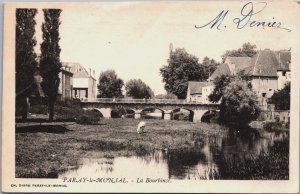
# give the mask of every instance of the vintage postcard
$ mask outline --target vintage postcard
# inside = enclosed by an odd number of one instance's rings
[[[300,50],[300,3],[296,1],[135,1],[112,2],[105,1],[89,3],[8,3],[4,4],[2,139],[2,192],[65,192],[78,193],[125,192],[154,193],[158,192],[189,193],[299,193],[299,80]]]

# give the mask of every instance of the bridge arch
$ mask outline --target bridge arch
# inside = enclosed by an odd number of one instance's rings
[[[194,115],[194,111],[192,110],[191,109],[178,107],[178,108],[173,109],[171,112],[171,119],[174,120],[178,120],[178,119],[180,115],[180,111],[181,109],[184,110],[189,111],[188,121],[189,119],[189,121],[193,121]],[[177,113],[179,114],[176,114]]]
[[[104,117],[103,114],[99,108],[85,108],[82,110],[95,111],[100,114],[100,117],[103,118]]]
[[[215,116],[217,116],[215,115],[219,112],[216,110],[207,110],[206,113],[205,111],[201,117],[200,121],[203,122],[209,123],[211,119]]]
[[[122,107],[123,106],[119,107],[113,108],[111,110],[111,118],[125,118],[123,117],[130,118],[134,118],[135,110],[131,108],[126,107]]]
[[[161,117],[159,118],[164,119],[165,112],[166,111],[158,107],[145,107],[147,108],[143,108],[141,111],[142,117],[146,118],[150,117],[148,118],[153,118],[157,117],[155,113],[154,112],[155,110],[159,110],[161,113]],[[148,113],[144,113],[147,112],[149,110],[150,112]]]

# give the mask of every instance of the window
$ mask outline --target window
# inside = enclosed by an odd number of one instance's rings
[[[272,91],[272,89],[269,89],[269,91]]]
[[[266,93],[262,93],[262,97],[266,97]]]

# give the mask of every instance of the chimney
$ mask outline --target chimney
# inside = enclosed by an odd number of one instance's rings
[[[95,77],[95,70],[93,70],[93,77]]]

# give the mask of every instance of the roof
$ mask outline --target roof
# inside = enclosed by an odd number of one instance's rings
[[[189,81],[188,83],[188,87],[191,95],[192,94],[202,94],[202,88],[205,86],[207,86],[211,84],[210,82],[200,82],[194,81]]]
[[[90,78],[90,77],[94,79],[96,79],[86,70],[87,69],[80,64],[81,63],[73,62],[63,62],[63,66],[67,66],[71,67],[70,70],[73,74],[73,78]]]
[[[273,51],[269,49],[261,50],[256,54],[252,57],[227,57],[225,63],[220,65],[211,76],[209,79],[213,80],[217,77],[223,75],[232,75],[242,71],[246,74],[253,76],[266,76],[277,77],[277,71],[284,70],[288,71],[290,68],[291,56],[291,52],[286,50],[277,51]]]
[[[291,55],[289,51],[274,51],[267,49],[258,52],[253,58],[255,62],[254,62],[252,71],[248,72],[253,76],[277,76],[277,71],[280,70],[290,70],[289,64],[290,64],[291,59]]]
[[[210,77],[209,79],[210,79],[214,80],[215,78],[220,76],[223,75],[231,75],[231,72],[229,68],[228,64],[224,63],[220,64],[219,66],[213,73]]]
[[[234,64],[235,66],[235,71],[238,72],[241,70],[246,68],[252,65],[252,58],[250,57],[227,57],[225,63],[230,64]]]

